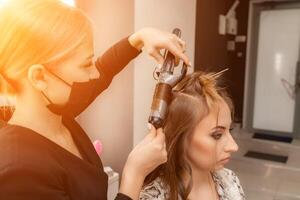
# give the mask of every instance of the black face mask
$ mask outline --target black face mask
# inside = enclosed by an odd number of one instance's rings
[[[69,98],[67,102],[63,105],[56,104],[51,101],[42,91],[42,93],[49,102],[51,104],[47,105],[47,107],[50,111],[58,115],[62,115],[66,116],[75,117],[85,110],[90,104],[93,101],[94,97],[94,92],[96,87],[99,83],[98,84],[98,79],[94,79],[86,82],[75,82],[71,85],[61,78],[55,74],[51,72],[50,73],[56,77],[71,88],[71,90]]]

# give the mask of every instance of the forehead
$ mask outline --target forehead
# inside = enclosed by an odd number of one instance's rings
[[[223,126],[225,127],[230,126],[231,122],[231,112],[229,106],[223,101],[221,102],[220,102],[211,110],[210,111],[207,116],[204,117],[199,123],[197,127],[197,129],[209,130],[217,126]]]
[[[223,101],[219,103],[218,120],[218,125],[226,125],[230,124],[232,120],[231,117],[231,111],[227,103]]]
[[[64,78],[68,81],[68,76],[71,82],[71,80],[76,80],[78,79],[78,75],[76,75],[76,72],[78,72],[79,66],[87,64],[93,61],[94,49],[93,36],[90,32],[82,40],[79,46],[74,49],[72,53],[61,62],[57,65],[53,66],[53,70],[55,70],[57,74]]]
[[[86,58],[91,57],[89,56],[93,55],[94,51],[94,45],[93,38],[92,34],[88,34],[83,40],[82,43],[75,51],[76,56],[78,56],[78,57],[83,59]]]

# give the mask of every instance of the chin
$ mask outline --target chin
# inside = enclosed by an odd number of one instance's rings
[[[220,170],[224,168],[224,165],[219,165],[214,168],[215,171]]]

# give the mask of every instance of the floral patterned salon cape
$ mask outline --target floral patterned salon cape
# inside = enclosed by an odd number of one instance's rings
[[[213,178],[216,186],[217,192],[219,196],[219,200],[245,200],[245,195],[239,180],[238,178],[233,171],[232,171],[228,169],[224,168],[222,169],[214,172],[213,174]],[[153,182],[147,185],[142,189],[139,200],[167,200],[168,198],[168,187],[164,184],[160,178],[156,178]]]

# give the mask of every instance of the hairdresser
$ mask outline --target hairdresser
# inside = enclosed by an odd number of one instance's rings
[[[149,28],[143,29],[119,41],[93,62],[93,37],[91,23],[87,17],[79,10],[61,3],[57,0],[9,0],[0,7],[0,91],[2,95],[16,96],[15,110],[13,115],[6,125],[0,129],[0,199],[15,200],[107,200],[108,176],[104,173],[101,161],[86,133],[74,119],[90,105],[97,96],[109,86],[113,78],[117,74],[133,59],[143,51],[153,57],[159,64],[164,60],[160,53],[160,49],[168,49],[178,58],[189,64],[189,60],[184,53],[185,45],[183,41],[172,34]],[[146,137],[131,152],[124,167],[121,181],[120,192],[115,199],[137,199],[145,177],[155,168],[166,161],[165,139],[161,129],[157,130],[152,127]]]

